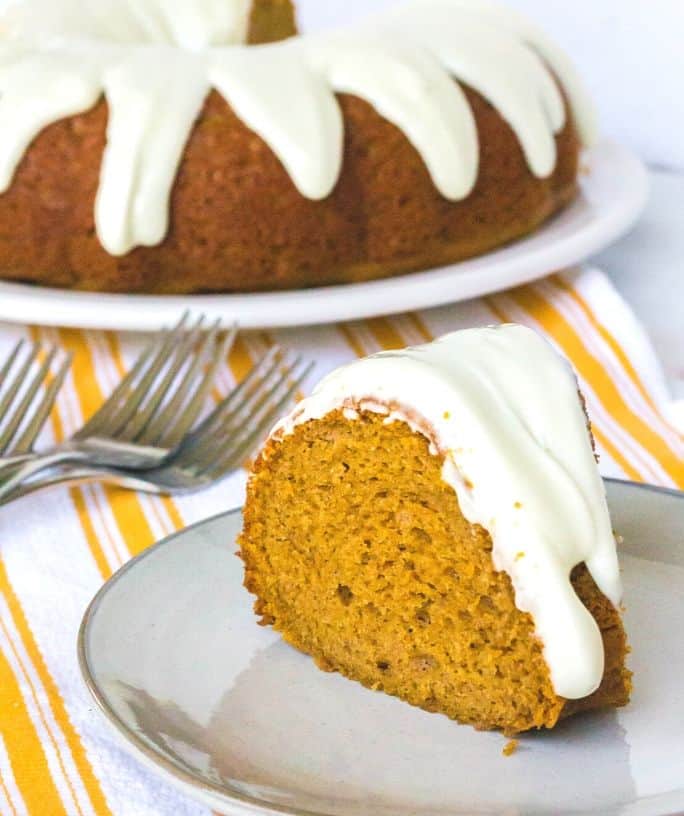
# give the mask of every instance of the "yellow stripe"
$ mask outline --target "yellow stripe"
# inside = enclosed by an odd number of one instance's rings
[[[122,378],[126,375],[126,367],[124,363],[118,339],[113,332],[107,331],[102,333],[105,343],[112,358],[119,377]]]
[[[185,524],[177,505],[171,497],[167,496],[159,497],[170,519],[173,526],[176,530],[183,528]]]
[[[601,364],[589,351],[575,329],[557,309],[532,286],[525,286],[507,293],[515,302],[529,313],[564,350],[582,376],[591,384],[603,404],[610,413],[644,450],[648,451],[675,483],[684,486],[684,469],[681,462],[671,451],[660,436],[636,413],[626,404],[616,385]]]
[[[356,337],[349,324],[340,324],[338,327],[346,342],[359,359],[367,355],[367,353],[363,346]]]
[[[41,706],[41,697],[27,671],[22,665],[24,661],[11,640],[11,635],[4,621],[0,617],[0,628],[8,642],[14,659],[23,669],[24,675],[23,679],[26,690],[32,699],[35,707],[36,713],[47,735],[47,739],[51,744],[65,784],[68,789],[78,814],[82,816],[83,811],[79,805],[73,785],[67,774],[62,757],[57,737],[47,720]]]
[[[242,335],[238,335],[229,353],[229,357],[228,362],[236,382],[239,382],[248,375],[253,365],[252,360],[245,342]]]
[[[418,313],[410,313],[406,315],[416,330],[425,342],[431,342],[434,338],[434,337]]]
[[[59,816],[65,812],[61,799],[50,774],[40,739],[28,713],[21,693],[19,684],[4,653],[0,649],[0,708],[2,712],[0,727],[12,766],[16,784],[30,813]]]
[[[499,307],[497,303],[494,302],[493,298],[486,298],[486,302],[488,307],[496,317],[501,323],[508,323],[512,322],[503,309]]]
[[[119,339],[113,332],[105,332],[104,337],[110,353],[113,359],[119,377],[123,378],[128,371],[124,362]],[[184,525],[183,519],[177,506],[173,499],[169,496],[155,497],[157,502],[160,501],[162,505],[165,509],[175,530],[181,529]],[[164,525],[156,505],[155,498],[151,503],[152,508],[163,527]]]
[[[249,373],[253,367],[253,362],[247,345],[242,335],[238,334],[228,356],[228,363],[236,383],[241,382]],[[247,458],[243,461],[242,466],[245,470],[250,471],[253,463],[253,458]],[[269,343],[267,336],[264,342]]]
[[[53,434],[56,442],[61,442],[64,438],[64,428],[59,411],[55,403],[51,412],[50,417],[51,423],[53,427]],[[41,342],[41,337],[37,327],[33,326],[28,328],[32,341],[35,343]],[[50,384],[54,379],[52,372],[48,372],[45,383]]]
[[[9,580],[4,564],[0,559],[0,592],[4,595],[15,627],[43,687],[47,693],[52,713],[63,735],[83,784],[96,812],[108,815],[110,812],[98,781],[87,758],[81,741],[69,718],[60,693],[42,658],[18,599],[14,592]],[[50,812],[44,809],[36,813]]]
[[[112,575],[112,570],[101,546],[89,516],[81,488],[70,488],[69,493],[73,502],[91,554],[103,580],[107,580]],[[64,440],[65,436],[64,426],[57,402],[51,413],[51,420],[55,440],[59,443]],[[33,339],[36,343],[40,338],[38,330],[32,326],[31,331]]]
[[[367,326],[380,346],[385,350],[391,350],[403,348],[406,344],[402,336],[393,324],[388,320],[384,318],[374,318],[366,321]]]
[[[633,481],[644,481],[644,478],[640,471],[632,465],[630,461],[624,458],[620,451],[599,428],[595,424],[590,422],[591,431],[597,442],[623,470],[626,476]]]
[[[141,506],[140,500],[136,494],[106,485],[104,492],[118,527],[131,555],[136,555],[154,543],[155,538]],[[82,333],[69,329],[59,329],[63,345],[74,353],[73,376],[76,393],[84,418],[90,417],[105,400],[97,380],[93,355]]]
[[[87,507],[82,489],[73,487],[70,491],[70,495],[77,513],[85,538],[99,572],[103,580],[108,580],[114,572],[105,555],[92,521]]]
[[[628,459],[626,459],[619,449],[594,422],[590,420],[591,431],[598,443],[622,469],[629,478],[635,481],[643,481],[643,477],[639,470],[634,467]],[[501,307],[495,302],[493,298],[487,298],[487,304],[490,309],[502,323],[514,322]]]
[[[549,280],[554,283],[571,297],[616,356],[629,378],[637,388],[644,399],[656,414],[662,416],[659,410],[653,401],[651,396],[632,364],[631,360],[615,337],[604,324],[600,321],[595,313],[578,291],[564,280],[561,275],[555,275]],[[673,433],[677,433],[676,429],[672,428]]]
[[[12,816],[17,816],[17,811],[13,803],[9,790],[5,784],[2,774],[0,772],[0,790],[3,794],[9,804],[11,811]],[[0,660],[2,660],[1,656]]]

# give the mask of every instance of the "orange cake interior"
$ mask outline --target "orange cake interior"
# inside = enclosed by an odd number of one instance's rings
[[[481,729],[500,729],[509,734],[555,725],[562,717],[582,710],[627,704],[632,683],[624,661],[628,648],[619,610],[600,590],[583,562],[571,569],[571,586],[599,629],[604,663],[598,687],[582,697],[568,700],[556,691],[533,616],[516,606],[516,594],[508,573],[494,566],[492,536],[485,528],[464,518],[456,491],[444,478],[444,457],[428,434],[383,412],[348,400],[347,405],[275,432],[258,458],[249,484],[240,547],[245,566],[245,586],[258,597],[254,607],[262,624],[274,626],[288,643],[312,656],[321,670],[336,671],[375,689]],[[525,541],[513,560],[527,557]]]
[[[338,411],[320,421],[307,423],[265,452],[257,464],[250,486],[241,545],[248,589],[259,597],[255,607],[262,623],[274,626],[291,645],[313,656],[320,669],[335,671],[418,706],[482,728],[499,728],[509,733],[555,725],[559,718],[578,710],[627,704],[631,684],[625,667],[626,637],[618,612],[600,592],[585,568],[578,565],[571,578],[574,587],[600,627],[606,654],[605,674],[598,690],[583,700],[567,701],[555,694],[530,615],[517,610],[509,576],[493,569],[490,534],[462,517],[454,491],[441,478],[439,457],[429,454],[427,438],[402,423],[384,424],[382,415],[366,413],[351,423]]]

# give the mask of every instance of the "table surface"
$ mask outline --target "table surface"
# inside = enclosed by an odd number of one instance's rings
[[[663,365],[673,398],[678,401],[684,401],[684,219],[682,214],[684,199],[684,174],[651,171],[651,192],[645,213],[631,232],[592,260],[605,271],[628,302],[645,328]]]

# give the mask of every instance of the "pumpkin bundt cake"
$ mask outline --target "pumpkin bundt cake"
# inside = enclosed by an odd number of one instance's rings
[[[531,232],[576,196],[579,151],[593,134],[591,108],[566,57],[537,29],[513,11],[484,0],[410,0],[347,29],[296,37],[291,0],[135,0],[16,0],[0,17],[0,274],[4,278],[83,290],[164,293],[282,289],[374,279],[452,262],[487,251]]]
[[[508,325],[453,333],[427,345],[378,354],[344,367],[325,378],[275,429],[255,464],[248,488],[240,546],[247,588],[258,597],[254,607],[263,624],[273,625],[290,644],[311,655],[321,669],[335,671],[425,709],[483,729],[500,729],[509,734],[555,725],[563,717],[585,709],[627,704],[631,673],[625,668],[626,640],[619,610],[621,587],[614,537],[584,409],[571,368],[543,339],[525,327]]]

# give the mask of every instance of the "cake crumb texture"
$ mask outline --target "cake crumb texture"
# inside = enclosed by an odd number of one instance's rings
[[[503,755],[507,757],[512,756],[517,750],[520,742],[516,739],[511,739],[507,741],[502,750]]]
[[[274,626],[291,645],[311,655],[322,670],[338,671],[372,689],[395,695],[412,704],[482,729],[499,729],[509,736],[533,728],[552,728],[561,717],[581,710],[627,704],[631,677],[625,666],[626,640],[619,613],[600,592],[583,564],[574,569],[571,583],[601,629],[606,659],[604,677],[597,691],[582,700],[568,701],[556,696],[531,617],[516,608],[509,575],[493,570],[491,537],[483,528],[471,524],[462,516],[454,490],[441,479],[442,456],[429,454],[427,439],[401,422],[384,425],[382,416],[365,411],[352,421],[337,410],[323,419],[304,423],[280,441],[270,440],[256,463],[249,485],[240,545],[245,567],[245,586],[258,597],[254,606],[262,624]]]

